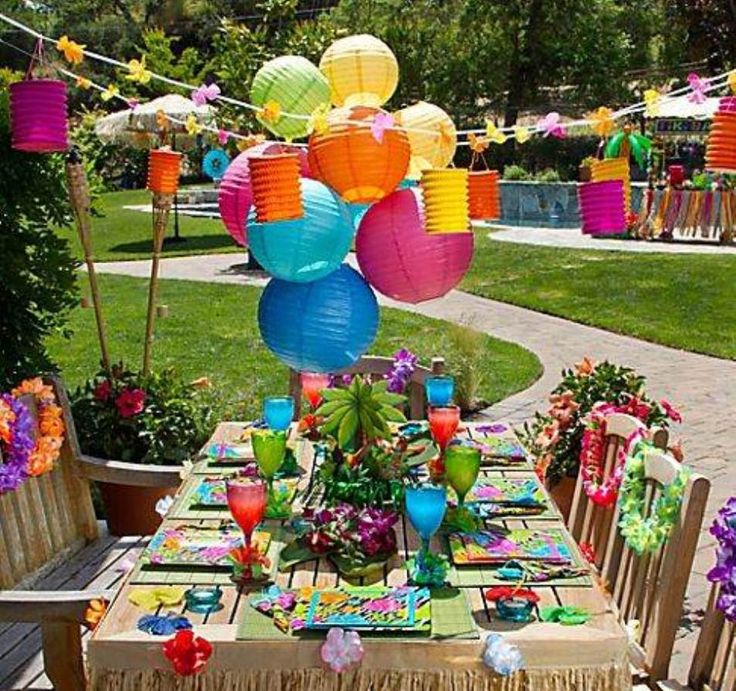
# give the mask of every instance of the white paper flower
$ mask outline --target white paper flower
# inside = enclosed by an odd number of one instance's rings
[[[486,648],[483,655],[484,663],[498,674],[504,676],[510,675],[524,668],[524,661],[521,652],[517,646],[504,641],[502,636],[498,634],[490,634],[486,640]]]

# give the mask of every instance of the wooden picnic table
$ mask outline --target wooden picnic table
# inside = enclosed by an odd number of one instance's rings
[[[157,576],[154,571],[143,574],[139,566],[131,572],[90,640],[87,655],[91,690],[98,691],[196,691],[278,691],[315,691],[322,689],[369,691],[411,690],[456,691],[595,689],[599,691],[631,689],[626,633],[618,622],[606,595],[591,577],[572,579],[574,585],[559,581],[531,585],[540,597],[539,605],[570,605],[584,608],[592,615],[586,625],[572,626],[536,621],[520,624],[499,620],[483,595],[485,588],[455,580],[468,605],[473,638],[434,639],[362,637],[366,655],[359,666],[337,675],[320,662],[321,638],[286,637],[275,629],[273,639],[237,640],[240,619],[253,614],[248,595],[261,589],[241,590],[228,582],[227,574],[177,573]],[[152,588],[158,583],[216,583],[223,587],[223,608],[206,616],[186,611],[196,633],[213,643],[214,652],[203,672],[190,677],[177,677],[162,652],[163,638],[137,631],[136,622],[145,613],[127,599],[131,589]],[[284,589],[305,586],[334,587],[344,583],[332,564],[325,558],[299,564],[285,572],[275,571],[275,583]],[[518,646],[525,660],[525,671],[503,678],[484,665],[482,657],[488,633],[501,632],[507,641]],[[405,562],[418,545],[418,537],[403,517],[397,527],[399,551],[383,571],[382,585],[406,584]],[[297,440],[297,458],[306,472],[300,481],[300,495],[308,497],[314,469],[312,444],[304,440]],[[565,527],[559,515],[542,518],[501,520],[506,527]],[[201,469],[196,469],[183,484],[169,516],[188,515],[182,502],[193,485],[202,479]],[[243,423],[220,423],[211,442],[236,440],[245,428]],[[214,525],[226,515],[209,517],[167,518],[164,525],[176,526],[184,522]],[[515,469],[490,469],[482,472],[533,477],[531,464],[522,463]],[[266,521],[266,529],[276,534],[283,529],[278,522]],[[584,561],[569,534],[565,533],[577,560]],[[473,424],[460,433],[473,435]],[[173,609],[185,614],[184,604]]]

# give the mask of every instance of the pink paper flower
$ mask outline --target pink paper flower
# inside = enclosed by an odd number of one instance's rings
[[[146,395],[143,389],[126,389],[115,399],[115,404],[121,417],[125,418],[132,417],[143,411]]]
[[[195,105],[200,106],[200,107],[206,105],[209,101],[213,101],[220,95],[221,91],[219,87],[216,83],[214,83],[207,85],[202,85],[191,92],[191,99]]]
[[[549,113],[542,119],[538,122],[536,128],[538,132],[543,132],[544,137],[552,136],[560,139],[565,138],[566,134],[564,126],[561,122],[561,117],[559,113],[554,111]]]
[[[330,666],[332,670],[339,673],[346,670],[353,664],[359,663],[365,654],[359,634],[354,631],[347,631],[334,627],[328,630],[326,639],[321,648],[321,659]]]
[[[374,138],[379,144],[383,142],[384,134],[385,130],[394,126],[394,119],[392,114],[380,112],[375,115],[370,129]]]
[[[688,75],[687,80],[692,91],[688,94],[687,98],[691,103],[700,104],[704,103],[707,97],[706,93],[708,85],[708,80],[703,79],[693,72]]]
[[[682,423],[682,416],[680,412],[668,401],[665,399],[661,399],[660,403],[665,413],[669,419],[676,423]]]
[[[230,133],[223,129],[219,129],[217,135],[219,143],[223,146],[226,145],[230,137]]]

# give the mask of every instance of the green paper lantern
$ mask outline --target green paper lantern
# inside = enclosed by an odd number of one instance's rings
[[[276,58],[265,63],[256,73],[251,88],[251,101],[256,105],[262,107],[269,103],[277,103],[280,109],[280,115],[272,120],[257,114],[258,120],[273,133],[288,140],[306,136],[309,128],[308,116],[312,115],[319,106],[330,106],[330,89],[326,78],[315,65],[304,57],[289,55]],[[302,118],[285,115],[285,113],[306,116]]]

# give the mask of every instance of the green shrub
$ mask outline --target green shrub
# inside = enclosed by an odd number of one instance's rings
[[[512,164],[505,167],[503,174],[503,179],[513,181],[526,181],[531,179],[531,175],[522,167],[516,164]]]
[[[559,182],[561,179],[561,177],[557,170],[550,168],[545,168],[545,169],[534,175],[534,180],[540,182]]]
[[[482,360],[485,355],[484,335],[467,324],[450,324],[448,334],[451,348],[448,360],[448,369],[455,381],[454,400],[464,413],[476,411],[484,402],[479,400],[479,392],[483,383],[483,374]]]

